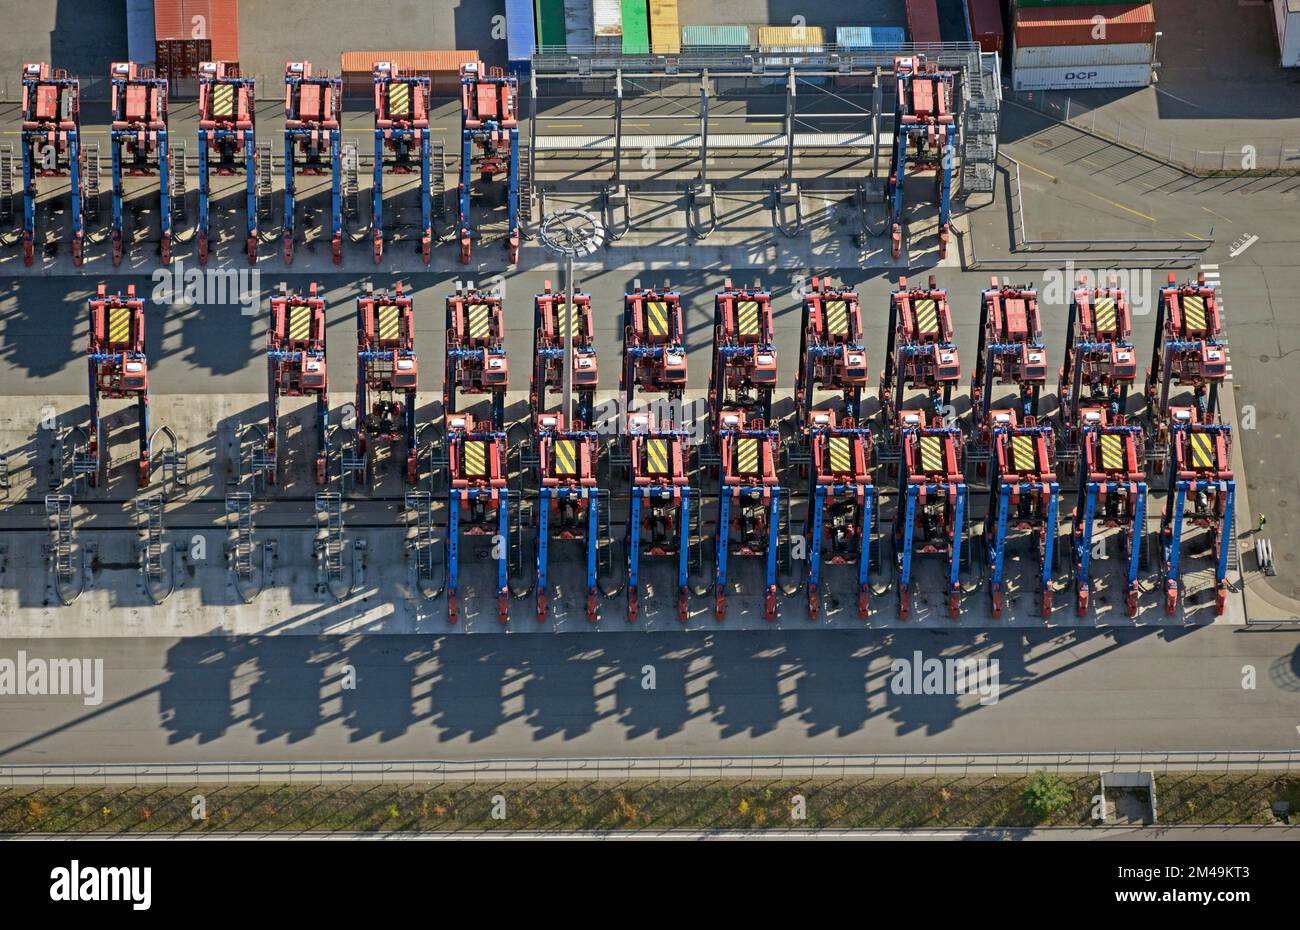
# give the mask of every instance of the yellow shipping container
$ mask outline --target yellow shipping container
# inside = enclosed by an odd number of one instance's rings
[[[825,47],[825,30],[821,27],[797,26],[763,26],[758,29],[758,44],[761,49],[800,49]]]
[[[677,0],[649,0],[649,18],[651,49],[654,54],[679,54],[681,49],[678,4]]]

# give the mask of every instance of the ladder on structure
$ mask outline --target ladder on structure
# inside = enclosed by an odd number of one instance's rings
[[[257,176],[256,183],[257,215],[259,220],[269,221],[272,216],[272,194],[274,167],[274,161],[270,142],[258,142],[257,147]]]
[[[350,220],[356,220],[359,216],[359,191],[358,168],[359,157],[356,143],[349,142],[343,146],[342,211],[345,217]]]
[[[232,550],[232,566],[238,578],[250,578],[253,571],[252,557],[253,551],[251,503],[251,495],[246,492],[231,492],[226,495],[225,502],[226,506],[227,526],[235,531]]]
[[[11,143],[0,145],[0,219],[9,220],[13,218],[13,196],[14,192],[13,181],[14,148]]]
[[[343,572],[343,523],[341,501],[341,495],[336,492],[320,492],[315,495],[315,514],[318,533],[324,532],[322,555],[327,582],[333,582],[341,579]]]
[[[528,142],[522,141],[519,144],[519,181],[518,190],[520,221],[524,223],[531,223],[533,219],[532,208],[533,204],[532,187],[532,164]]]
[[[137,528],[141,535],[141,555],[142,569],[147,584],[161,584],[164,578],[162,561],[163,545],[163,498],[160,493],[136,500],[135,505]]]
[[[99,142],[88,142],[84,149],[86,161],[86,179],[85,200],[83,208],[86,219],[90,221],[98,221],[100,210],[100,169]]]
[[[443,139],[439,138],[431,140],[430,186],[431,206],[433,218],[440,220],[446,216],[446,200],[447,194],[445,145]]]
[[[418,579],[432,582],[434,563],[434,536],[432,502],[432,495],[426,491],[408,491],[405,495],[405,510],[409,543],[414,553]]]
[[[60,584],[70,584],[74,575],[72,560],[73,543],[72,500],[71,495],[60,494],[56,495],[46,495],[45,504],[51,535],[51,550],[54,560],[55,576]]]
[[[970,56],[972,66],[965,69],[966,89],[962,120],[960,187],[957,194],[964,199],[975,193],[990,194],[994,192],[1001,91],[998,55],[994,54],[975,53]]]
[[[170,169],[169,173],[171,205],[173,219],[183,221],[186,216],[186,198],[187,186],[186,163],[186,144],[183,140],[169,141],[169,149]]]

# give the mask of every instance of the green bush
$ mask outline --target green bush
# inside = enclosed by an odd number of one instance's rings
[[[1062,810],[1071,800],[1071,791],[1060,777],[1045,771],[1039,771],[1032,776],[1027,786],[1020,796],[1027,811],[1037,820],[1045,820]]]

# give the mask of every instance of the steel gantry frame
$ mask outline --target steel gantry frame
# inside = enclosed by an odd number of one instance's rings
[[[1124,534],[1124,557],[1127,612],[1130,617],[1137,615],[1140,590],[1138,575],[1145,543],[1148,487],[1144,470],[1143,431],[1139,426],[1108,422],[1105,408],[1093,408],[1085,411],[1082,429],[1081,462],[1078,483],[1078,498],[1073,515],[1073,555],[1076,578],[1076,611],[1079,616],[1086,616],[1092,591],[1092,563],[1096,524],[1120,528]]]
[[[297,173],[320,176],[328,173],[331,178],[331,197],[330,222],[332,259],[334,264],[341,264],[343,232],[342,211],[342,165],[341,142],[342,79],[329,77],[327,73],[313,74],[311,62],[299,61],[286,63],[285,80],[284,199],[283,254],[285,264],[291,264],[295,248],[296,206],[295,177]]]
[[[512,265],[518,261],[521,234],[519,222],[520,176],[520,159],[517,105],[518,83],[517,77],[504,75],[500,68],[490,68],[481,75],[479,63],[461,65],[460,74],[462,103],[461,156],[459,187],[459,234],[462,263],[469,263],[477,228],[472,215],[472,175],[477,166],[482,184],[491,183],[495,174],[506,173],[507,246],[508,260]]]
[[[368,462],[369,438],[404,442],[404,472],[407,484],[417,485],[418,467],[416,432],[418,363],[414,347],[414,302],[399,282],[392,292],[357,297],[357,355],[356,406],[358,453],[363,462]],[[372,392],[375,398],[372,406],[370,399]]]
[[[534,439],[538,452],[539,499],[536,550],[536,610],[538,623],[546,621],[549,605],[549,554],[553,541],[580,541],[585,549],[586,613],[589,623],[596,623],[602,509],[608,507],[607,494],[596,484],[602,438],[592,430],[567,428],[563,414],[543,412],[534,418]]]
[[[268,418],[266,433],[265,480],[272,485],[278,477],[278,439],[280,401],[282,397],[315,397],[317,440],[315,463],[315,477],[317,485],[325,485],[328,475],[329,441],[329,411],[328,378],[325,331],[326,319],[324,299],[319,295],[317,282],[312,281],[306,295],[289,291],[284,284],[270,302],[271,318],[267,336],[268,385]]]
[[[778,584],[778,562],[780,557],[783,495],[776,470],[780,436],[778,430],[765,428],[759,419],[745,419],[740,413],[724,413],[718,437],[720,443],[719,506],[715,547],[715,617],[718,622],[725,620],[729,562],[732,556],[762,558],[765,563],[765,617],[770,622],[776,617]]]
[[[720,449],[722,421],[727,412],[741,412],[748,418],[757,418],[764,424],[772,421],[772,399],[777,379],[777,358],[770,291],[757,286],[751,288],[733,286],[731,278],[726,278],[722,289],[715,294],[714,333],[708,399],[715,449]]]
[[[899,431],[899,444],[902,450],[894,534],[899,615],[905,621],[911,613],[913,559],[916,554],[945,554],[949,563],[945,591],[949,618],[957,618],[961,603],[960,566],[965,538],[969,488],[964,480],[963,441],[961,430],[955,427],[924,427],[916,413],[904,414]]]
[[[574,289],[571,301],[564,292],[553,290],[551,281],[545,280],[542,292],[534,295],[533,350],[533,364],[529,400],[531,413],[535,416],[548,409],[547,390],[563,391],[566,352],[572,342],[572,387],[577,393],[578,411],[572,425],[578,430],[591,425],[599,374],[590,295]]]
[[[1156,335],[1144,390],[1149,413],[1168,430],[1172,425],[1169,420],[1171,385],[1192,388],[1200,417],[1205,420],[1218,414],[1217,392],[1227,375],[1227,344],[1223,340],[1223,324],[1215,287],[1206,284],[1204,272],[1199,272],[1196,283],[1177,285],[1175,273],[1170,272],[1166,286],[1160,289],[1157,306]]]
[[[810,448],[809,497],[804,529],[807,548],[806,587],[810,619],[815,621],[820,613],[825,565],[856,565],[858,617],[865,620],[869,609],[873,529],[877,500],[871,473],[873,465],[873,448],[870,428],[858,427],[852,418],[839,422],[833,410],[812,411],[808,424],[806,445]]]
[[[929,396],[932,416],[942,417],[950,404],[952,390],[960,378],[960,358],[954,341],[952,319],[946,290],[937,288],[936,277],[931,275],[926,288],[909,288],[907,278],[899,277],[898,288],[890,294],[885,361],[878,394],[883,424],[887,429],[894,429],[902,413],[905,389],[910,386],[922,388]]]
[[[861,395],[869,380],[867,351],[863,343],[861,313],[857,292],[832,286],[826,277],[813,276],[808,290],[803,296],[799,360],[795,382],[796,428],[802,436],[809,426],[817,388],[839,394],[843,406],[842,415],[856,421],[861,419]]]
[[[390,167],[394,174],[412,173],[411,159],[414,153],[419,162],[421,215],[420,238],[421,255],[425,265],[430,262],[433,241],[430,192],[431,142],[429,119],[430,78],[402,75],[392,62],[375,62],[373,69],[375,126],[372,196],[372,229],[373,255],[376,265],[382,260],[385,238],[383,220],[383,190],[385,166]],[[394,154],[391,162],[384,156],[389,150]]]
[[[128,285],[126,292],[109,295],[105,283],[99,283],[95,297],[88,302],[90,320],[88,348],[90,425],[88,448],[90,485],[98,485],[106,464],[101,448],[104,444],[101,400],[130,398],[136,401],[138,417],[138,446],[137,479],[139,488],[147,487],[150,480],[149,385],[144,300],[136,296],[135,285]]]
[[[1014,417],[1010,416],[992,426],[993,442],[992,468],[984,534],[988,557],[988,582],[993,619],[1001,619],[1004,603],[1004,575],[1009,533],[1013,529],[1033,532],[1039,557],[1039,577],[1042,617],[1051,615],[1060,499],[1060,488],[1053,466],[1054,438],[1051,426],[1017,426]]]
[[[992,286],[981,293],[979,340],[971,386],[972,420],[977,427],[986,426],[985,419],[993,402],[992,391],[995,380],[1000,384],[1015,384],[1018,390],[1018,417],[1029,426],[1037,418],[1040,392],[1047,378],[1046,350],[1043,342],[1037,290],[1022,286],[999,285],[995,277]]]
[[[72,236],[71,248],[74,265],[82,265],[85,238],[86,162],[80,131],[80,83],[61,69],[51,69],[47,62],[24,64],[22,75],[21,131],[23,175],[23,257],[25,266],[32,266],[35,257],[37,178],[69,176],[71,188],[70,220]]]
[[[692,436],[684,431],[661,427],[657,418],[648,412],[628,415],[627,429],[630,445],[631,477],[627,530],[627,596],[628,622],[636,622],[639,612],[641,560],[646,557],[674,559],[676,566],[677,611],[679,623],[688,620],[690,574],[694,563],[699,562],[700,491],[690,484],[687,472],[687,445]]]
[[[888,183],[889,218],[892,256],[899,259],[907,240],[905,191],[907,170],[935,172],[935,198],[938,209],[938,252],[941,259],[946,257],[949,238],[953,179],[956,157],[956,131],[955,92],[959,79],[957,72],[940,70],[936,62],[927,62],[924,56],[899,56],[894,61],[895,97],[895,123]],[[909,143],[914,149],[909,155]]]
[[[1104,287],[1091,287],[1083,283],[1072,291],[1067,322],[1065,351],[1057,391],[1061,434],[1059,438],[1067,447],[1076,449],[1081,446],[1081,409],[1086,405],[1104,407],[1111,423],[1122,423],[1127,416],[1128,388],[1135,382],[1137,370],[1136,351],[1131,341],[1131,310],[1126,292],[1112,280]]]
[[[232,175],[242,170],[245,176],[246,250],[250,265],[257,261],[258,229],[258,157],[255,129],[256,107],[256,83],[253,77],[241,77],[236,62],[201,62],[199,69],[199,127],[198,131],[199,211],[197,235],[199,262],[206,265],[210,249],[210,164],[212,152],[218,154],[217,171],[219,175]],[[235,159],[242,153],[242,165]]]
[[[1228,590],[1227,575],[1230,544],[1233,528],[1236,484],[1231,464],[1232,430],[1228,424],[1201,421],[1197,408],[1182,407],[1171,410],[1171,492],[1166,501],[1161,520],[1161,535],[1164,559],[1165,613],[1174,614],[1180,598],[1182,533],[1188,498],[1194,503],[1190,518],[1193,525],[1208,528],[1211,535],[1211,550],[1215,565],[1215,615],[1224,613]]]
[[[497,567],[498,621],[503,624],[508,620],[509,594],[509,560],[512,496],[507,484],[507,437],[505,432],[481,426],[468,414],[448,416],[446,437],[450,475],[448,494],[447,571],[448,621],[455,624],[459,618],[460,582],[460,550],[462,529],[467,536],[495,536],[494,557]]]
[[[623,332],[623,364],[620,375],[620,387],[626,411],[631,411],[638,394],[667,394],[670,419],[677,416],[687,380],[687,356],[684,344],[684,327],[680,293],[665,283],[663,288],[643,288],[637,279],[632,290],[624,293]]]
[[[168,118],[168,81],[130,61],[113,63],[110,67],[111,115],[110,139],[112,174],[112,258],[115,266],[120,264],[124,247],[124,174],[139,177],[151,176],[156,172],[159,182],[160,262],[170,264],[172,240],[172,212]],[[131,157],[124,167],[124,155]]]
[[[491,395],[491,421],[494,430],[504,430],[505,399],[509,377],[509,363],[504,341],[504,318],[501,297],[474,288],[472,284],[459,286],[446,300],[446,343],[443,396],[444,413],[455,414],[459,409],[458,394],[475,396],[487,393]]]

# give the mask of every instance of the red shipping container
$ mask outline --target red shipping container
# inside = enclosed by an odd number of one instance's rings
[[[1017,46],[1039,46],[1145,44],[1153,44],[1156,30],[1152,3],[1135,3],[1124,5],[1092,5],[1061,8],[1018,8],[1015,15],[1014,35]]]
[[[1004,30],[999,0],[969,0],[969,10],[973,37],[985,53],[1003,53]]]
[[[212,41],[212,53],[218,61],[238,61],[240,56],[239,44],[238,5],[237,0],[210,0],[209,36]]]
[[[184,4],[183,0],[155,0],[154,12],[155,26],[155,37],[158,42],[171,39],[182,38],[189,34],[183,8]]]
[[[938,43],[942,41],[936,0],[907,0],[906,11],[910,42],[915,43]]]

